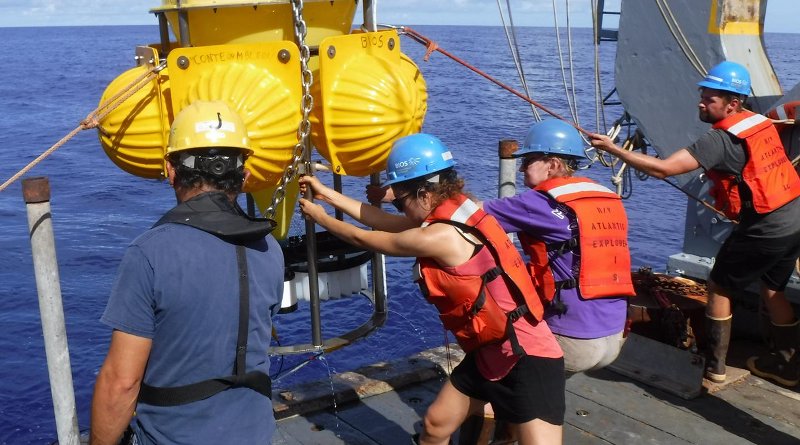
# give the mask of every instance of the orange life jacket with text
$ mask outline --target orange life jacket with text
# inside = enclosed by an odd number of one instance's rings
[[[578,287],[582,299],[635,296],[632,282],[630,257],[627,236],[627,217],[619,196],[604,186],[585,178],[563,177],[546,180],[534,189],[566,205],[575,213],[578,226],[578,237],[555,243],[546,243],[523,232],[518,233],[523,248],[530,258],[529,271],[540,294],[544,296],[546,303],[554,304],[557,312],[567,311],[559,299],[560,290]],[[552,272],[549,253],[554,252],[552,260],[567,251],[574,251],[577,246],[580,250],[578,276],[556,282]]]
[[[740,175],[710,169],[706,174],[713,183],[709,193],[714,199],[714,207],[721,211],[731,219],[737,218],[743,206],[752,207],[758,214],[768,213],[777,209],[800,195],[800,178],[788,158],[776,129],[767,117],[747,111],[742,111],[719,121],[712,126],[716,129],[722,129],[734,136],[743,140],[747,158],[745,165]],[[742,181],[748,186],[752,194],[752,201],[742,202],[738,187]]]
[[[480,240],[493,256],[496,266],[484,274],[471,276],[454,275],[447,272],[432,258],[419,258],[415,266],[415,278],[428,302],[436,306],[444,327],[452,332],[465,353],[482,346],[510,339],[515,354],[522,355],[526,354],[517,340],[513,325],[522,316],[531,316],[534,324],[543,318],[543,306],[519,253],[496,219],[482,210],[477,204],[463,194],[441,203],[423,223],[423,227],[436,223],[450,224]],[[503,280],[517,307],[508,313],[500,309],[486,284],[498,278]]]

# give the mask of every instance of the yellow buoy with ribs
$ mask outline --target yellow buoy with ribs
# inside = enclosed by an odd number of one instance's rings
[[[280,182],[286,168],[293,161],[302,119],[303,85],[301,56],[295,37],[295,17],[290,0],[245,2],[218,0],[164,0],[162,6],[152,9],[159,19],[161,43],[136,49],[137,66],[121,74],[109,84],[100,101],[123,97],[99,122],[99,137],[104,151],[117,166],[129,173],[146,178],[163,178],[165,152],[170,124],[180,110],[197,100],[221,100],[239,113],[246,125],[253,152],[245,164],[252,174],[244,189],[253,193],[262,211],[269,204],[271,192]],[[338,174],[367,175],[383,170],[393,140],[420,131],[427,106],[425,83],[416,65],[400,51],[399,36],[395,30],[350,33],[357,3],[352,0],[304,0],[301,17],[306,26],[305,44],[312,48],[312,56],[306,61],[315,78],[310,90],[315,103],[309,117],[312,143]],[[290,218],[296,199],[296,193],[289,193],[275,218]],[[123,93],[155,67],[157,72],[129,96]],[[279,227],[288,228],[288,223],[279,221]]]
[[[317,149],[331,163],[335,173],[361,176],[384,170],[389,150],[396,139],[420,131],[427,108],[427,92],[425,83],[416,65],[400,51],[399,37],[395,29],[379,32],[354,34],[325,38],[320,45],[319,81],[315,83],[315,111],[312,116],[313,140]]]

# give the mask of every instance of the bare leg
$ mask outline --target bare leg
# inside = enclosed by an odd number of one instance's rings
[[[560,425],[555,425],[539,419],[534,420],[521,424],[512,424],[517,434],[519,445],[558,445],[562,443],[563,427]]]
[[[794,323],[795,319],[795,315],[792,307],[786,298],[783,291],[777,291],[769,289],[762,282],[761,291],[761,296],[765,303],[767,309],[769,313],[771,322],[776,325],[786,325]]]
[[[708,284],[708,300],[706,310],[706,315],[712,318],[721,319],[728,318],[731,314],[730,292],[718,285],[709,279]]]
[[[451,436],[470,414],[474,412],[480,412],[486,402],[470,398],[457,390],[451,383],[447,381],[426,413],[423,422],[423,431],[420,437],[420,445],[448,445]]]

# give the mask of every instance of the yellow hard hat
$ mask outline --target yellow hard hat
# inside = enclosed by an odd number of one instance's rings
[[[201,148],[230,148],[242,150],[245,155],[252,154],[246,126],[240,116],[223,101],[196,101],[181,110],[175,118],[171,126],[166,156],[182,151]]]

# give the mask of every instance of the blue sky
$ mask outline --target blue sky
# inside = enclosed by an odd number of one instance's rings
[[[150,8],[160,5],[160,0],[0,0],[0,27],[11,26],[109,25],[126,24],[155,24],[156,20],[148,12]],[[413,25],[432,24],[488,25],[500,25],[500,20],[496,1],[488,0],[378,0],[378,16],[381,23]],[[515,24],[525,26],[553,26],[552,0],[511,0]],[[800,32],[797,16],[797,0],[770,0],[765,25],[767,32]],[[590,26],[591,20],[588,7],[590,0],[570,0],[571,21],[574,26]],[[563,14],[565,0],[554,1]],[[607,4],[618,4],[618,0],[608,0]]]

